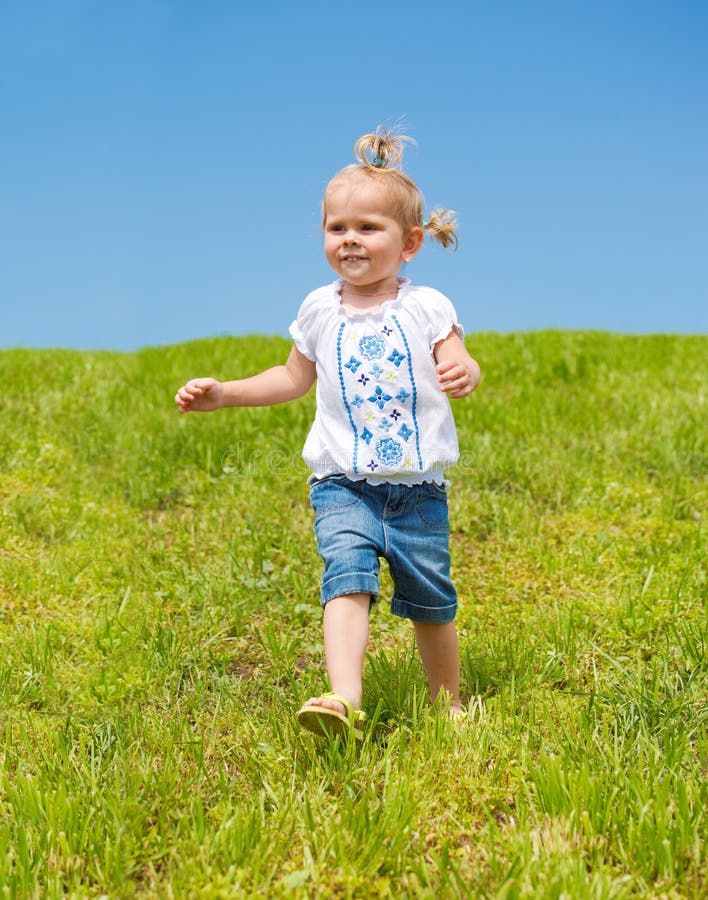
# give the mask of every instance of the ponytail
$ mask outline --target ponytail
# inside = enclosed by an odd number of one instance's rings
[[[391,130],[379,126],[375,133],[366,134],[359,139],[354,146],[354,152],[355,158],[368,168],[376,171],[387,170],[402,171],[402,158],[405,143],[414,143],[412,139],[404,135],[397,134]]]
[[[424,232],[438,242],[445,248],[451,248],[454,252],[460,243],[456,233],[457,227],[457,223],[454,211],[443,209],[436,209],[431,212],[429,216],[428,222],[422,225]]]

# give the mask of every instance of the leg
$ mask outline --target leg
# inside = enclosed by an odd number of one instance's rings
[[[450,701],[450,714],[454,716],[461,712],[461,703],[459,694],[460,666],[457,632],[455,622],[451,621],[443,624],[435,624],[423,622],[414,622],[417,645],[428,678],[432,701],[436,699],[441,689],[448,693]]]
[[[393,613],[413,621],[419,653],[427,674],[432,700],[436,699],[442,689],[448,696],[452,716],[461,710],[459,691],[460,665],[456,625],[457,593],[450,577],[450,559],[447,495],[444,486],[426,482],[411,487],[401,516],[388,515],[387,524],[387,558],[395,586],[390,608]]]
[[[332,690],[347,699],[356,710],[361,706],[363,664],[368,643],[369,631],[369,612],[370,594],[356,593],[335,598],[326,604],[324,610],[324,645],[329,679]],[[312,697],[306,705],[314,704],[340,712],[345,712],[341,704],[325,698]]]

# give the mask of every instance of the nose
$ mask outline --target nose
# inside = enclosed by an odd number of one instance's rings
[[[356,230],[352,229],[348,229],[343,235],[343,244],[345,245],[358,244],[358,238]]]

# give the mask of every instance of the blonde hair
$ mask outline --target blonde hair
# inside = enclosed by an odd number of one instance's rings
[[[404,234],[408,234],[413,228],[418,227],[444,247],[455,250],[458,246],[457,223],[454,212],[446,209],[435,209],[428,215],[428,221],[424,222],[423,209],[424,203],[422,193],[413,181],[402,169],[402,158],[405,143],[415,143],[412,139],[404,135],[379,127],[376,132],[364,135],[354,144],[354,154],[358,162],[345,167],[335,174],[326,187],[322,203],[322,219],[324,224],[326,217],[326,203],[328,192],[346,180],[354,178],[373,178],[386,189],[391,203],[391,213],[401,226]]]

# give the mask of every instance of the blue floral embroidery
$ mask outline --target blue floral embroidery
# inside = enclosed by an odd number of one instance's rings
[[[378,464],[372,459],[371,459],[367,466],[373,472],[377,467],[378,469]]]
[[[361,396],[357,394],[351,401],[351,405],[357,407],[357,408],[361,406],[364,402],[364,400]]]
[[[370,379],[368,376],[363,373],[362,374],[357,380],[363,387],[367,384]]]
[[[413,430],[411,429],[404,423],[398,431],[398,435],[400,436],[407,442],[410,436],[414,434]]]
[[[362,363],[352,355],[347,363],[343,364],[350,369],[352,373],[356,373],[357,370]]]
[[[361,439],[367,444],[369,444],[373,436],[372,432],[370,432],[368,428],[364,428],[360,436]]]
[[[423,464],[420,446],[420,432],[416,414],[417,400],[417,391],[409,345],[406,335],[397,317],[393,315],[392,320],[401,336],[406,350],[408,354],[408,367],[412,391],[411,410],[415,435],[415,440],[418,468],[421,472],[423,469]]]
[[[381,411],[384,408],[385,404],[392,399],[391,395],[385,393],[381,387],[377,385],[372,396],[369,397],[368,400],[378,406]]]
[[[401,460],[403,456],[403,452],[400,443],[393,438],[387,437],[380,439],[376,445],[376,454],[379,460],[384,464],[390,466],[397,465]]]
[[[359,344],[359,349],[363,357],[368,360],[373,360],[381,358],[384,354],[386,348],[385,343],[378,335],[368,335],[360,339]]]
[[[387,337],[391,334],[393,333],[393,329],[388,326],[389,325],[384,325],[382,329],[382,333]]]
[[[401,362],[405,359],[405,355],[400,353],[397,349],[394,349],[388,359],[391,362],[398,368],[401,364]]]
[[[396,394],[396,399],[403,405],[410,396],[410,393],[405,390],[406,389],[401,389],[397,395]]]
[[[397,422],[397,421],[401,416],[402,414],[396,409],[394,409],[390,414],[390,416],[393,420]]]
[[[380,421],[379,428],[387,432],[392,428],[392,424],[387,418],[383,417]]]
[[[357,463],[358,453],[358,432],[353,419],[351,408],[347,400],[346,391],[342,367],[342,341],[345,324],[343,321],[339,328],[337,338],[337,361],[340,389],[343,403],[346,410],[350,425],[353,431],[354,445],[352,463],[353,471],[355,474],[359,472]],[[351,369],[352,364],[357,364],[351,371],[355,371],[360,363],[352,356],[348,365]]]
[[[375,364],[370,371],[370,373],[377,381],[382,374],[384,374],[384,370],[377,364]]]

